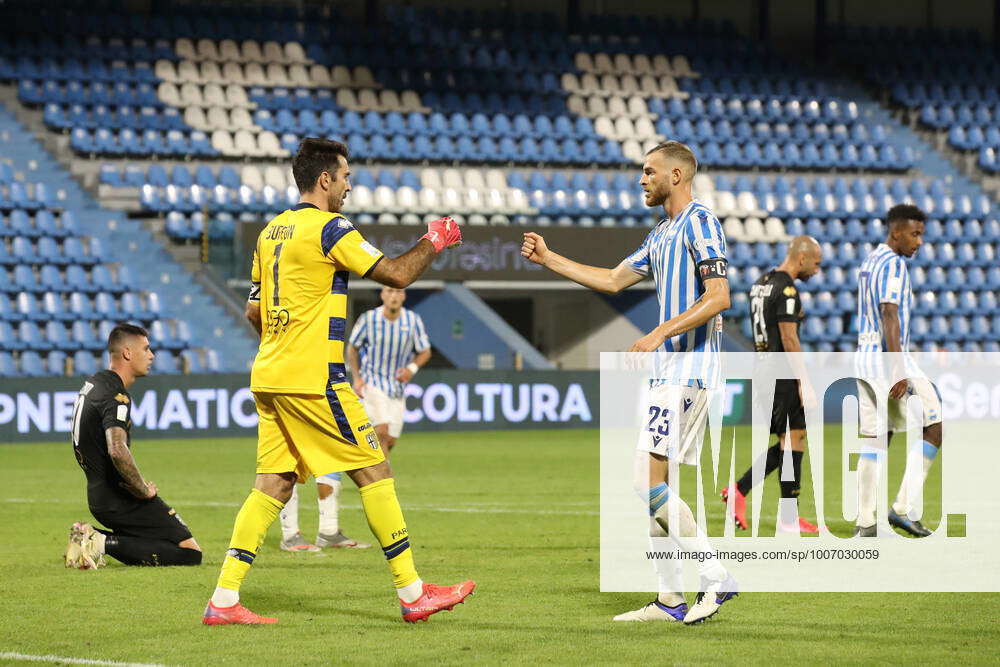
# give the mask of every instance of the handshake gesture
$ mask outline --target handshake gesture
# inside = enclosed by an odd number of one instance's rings
[[[436,254],[447,248],[453,248],[462,244],[462,235],[458,223],[454,221],[451,217],[443,217],[428,223],[428,232],[422,238],[431,242],[434,246]]]

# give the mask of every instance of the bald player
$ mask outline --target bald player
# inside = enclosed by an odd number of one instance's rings
[[[807,281],[821,269],[822,251],[818,242],[810,236],[798,236],[792,240],[784,261],[777,267],[762,275],[751,288],[749,298],[754,344],[757,352],[801,352],[798,331],[804,314],[799,293],[795,285],[796,280]],[[800,384],[797,380],[777,380],[772,409],[770,433],[776,435],[776,441],[764,454],[764,478],[782,466],[788,449],[793,471],[781,470],[781,498],[797,499],[800,492],[801,468],[806,436],[804,404],[812,407],[816,399],[808,382]],[[733,488],[734,500],[734,516],[740,528],[747,529],[746,498],[754,485],[752,465]],[[817,526],[799,517],[797,530],[806,533],[818,533]],[[723,502],[727,501],[732,489],[726,488],[722,494]]]

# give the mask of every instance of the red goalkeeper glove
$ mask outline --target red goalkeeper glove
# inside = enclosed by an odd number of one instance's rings
[[[456,247],[462,243],[462,235],[458,223],[449,217],[444,217],[428,223],[428,232],[421,238],[429,240],[434,245],[436,253],[439,253],[446,248],[451,248]]]

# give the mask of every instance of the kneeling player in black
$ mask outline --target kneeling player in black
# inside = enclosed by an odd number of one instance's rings
[[[149,345],[148,334],[142,327],[120,323],[110,332],[108,345],[111,360],[110,369],[98,372],[85,381],[76,401],[72,421],[72,443],[77,461],[86,474],[88,502],[91,513],[107,530],[79,522],[72,526],[64,561],[67,568],[94,569],[104,564],[105,553],[126,565],[164,566],[169,565],[199,565],[202,560],[201,550],[185,523],[159,496],[156,485],[143,478],[130,451],[131,399],[127,390],[136,378],[147,376],[154,357]]]
[[[755,348],[759,352],[801,352],[798,329],[804,315],[795,280],[806,281],[819,271],[822,259],[822,251],[817,241],[809,236],[799,236],[792,240],[785,258],[781,265],[760,276],[750,290],[749,300]],[[784,450],[791,448],[793,475],[789,481],[783,473],[780,484],[782,497],[797,499],[800,491],[801,469],[806,432],[803,398],[810,403],[816,400],[808,383],[802,388],[797,380],[777,380],[775,389],[770,430],[778,439],[763,455],[765,477],[781,466],[784,458]],[[751,466],[732,489],[728,488],[723,491],[722,498],[726,503],[731,492],[734,497],[733,515],[741,529],[747,529],[745,496],[751,491],[754,483]],[[784,528],[807,533],[818,533],[818,527],[800,517],[798,525]],[[787,430],[790,438],[784,438]]]

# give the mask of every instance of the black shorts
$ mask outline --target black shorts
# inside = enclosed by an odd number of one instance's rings
[[[186,524],[177,513],[164,502],[160,496],[147,500],[134,500],[124,501],[114,507],[98,509],[91,508],[91,512],[97,520],[116,535],[161,539],[177,544],[193,537]]]
[[[798,380],[777,380],[775,390],[774,401],[772,409],[770,433],[778,435],[784,434],[787,429],[796,430],[802,430],[806,429],[804,410],[799,392]]]

